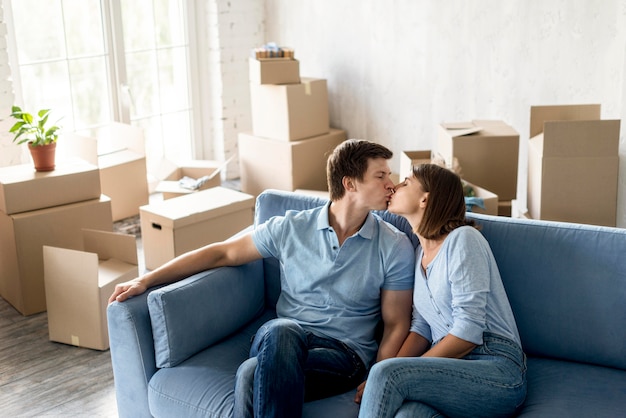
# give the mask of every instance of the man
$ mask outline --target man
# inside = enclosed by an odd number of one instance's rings
[[[363,140],[348,140],[338,146],[328,159],[327,168],[330,201],[326,206],[304,211],[288,211],[284,216],[272,218],[252,232],[232,241],[211,244],[180,256],[143,276],[117,286],[110,300],[121,302],[154,286],[179,280],[200,271],[221,266],[241,265],[264,257],[275,257],[281,262],[281,292],[276,308],[277,318],[266,323],[256,333],[250,352],[251,359],[243,363],[237,374],[235,397],[235,416],[279,417],[292,418],[301,416],[303,402],[345,392],[361,383],[372,362],[395,356],[408,333],[410,323],[414,269],[414,249],[405,235],[369,211],[386,209],[394,186],[388,164],[393,152],[378,144]],[[374,330],[382,317],[384,327],[380,347],[376,342]]]

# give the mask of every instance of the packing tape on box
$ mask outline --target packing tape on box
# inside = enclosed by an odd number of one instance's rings
[[[311,95],[311,83],[309,82],[305,82],[304,84],[303,82],[305,89],[305,94],[307,95]]]
[[[79,346],[79,337],[74,335],[71,336],[71,341],[72,345]]]

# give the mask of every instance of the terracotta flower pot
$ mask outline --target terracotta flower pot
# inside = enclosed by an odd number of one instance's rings
[[[32,146],[29,142],[28,146],[34,163],[35,170],[39,172],[53,171],[55,168],[55,158],[56,142],[50,144],[41,146]]]

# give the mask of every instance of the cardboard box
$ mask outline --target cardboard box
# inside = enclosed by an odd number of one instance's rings
[[[252,84],[295,84],[300,83],[299,61],[292,58],[277,58],[263,59],[249,58],[249,79]]]
[[[96,139],[73,134],[68,134],[64,137],[66,150],[64,152],[70,155],[74,155],[93,163],[99,167],[100,173],[101,192],[110,197],[111,201],[113,221],[116,221],[139,214],[139,207],[148,203],[149,199],[148,179],[145,154],[145,141],[142,129],[127,124],[117,123],[112,123],[98,130]]]
[[[501,216],[512,217],[512,200],[508,200],[510,201],[499,201],[498,204],[498,216]]]
[[[209,160],[191,160],[176,164],[171,162],[171,169],[158,184],[155,191],[162,194],[164,200],[219,186],[221,185],[221,180],[220,171],[224,168],[224,164],[217,161]],[[197,189],[182,188],[179,181],[184,177],[188,177],[197,180],[205,176],[211,177]]]
[[[47,172],[36,172],[31,164],[17,165],[0,168],[0,210],[6,214],[13,214],[99,198],[101,189],[98,167],[79,159],[68,161],[58,161],[55,170]]]
[[[550,120],[554,117],[555,107],[532,107],[531,112],[531,133],[538,133],[539,121],[543,123],[542,131],[530,138],[528,153],[528,208],[531,218],[559,221],[611,226],[616,226],[620,120],[573,120],[574,117],[599,117],[599,105],[564,106],[562,112],[568,112],[569,120]]]
[[[471,210],[472,213],[477,213],[498,216],[498,196],[494,193],[474,184],[467,182],[467,183],[474,191],[475,197],[483,199],[484,209],[477,205],[473,206]]]
[[[111,200],[103,194],[100,198],[66,205],[9,215],[0,212],[0,295],[23,315],[29,315],[45,311],[46,307],[44,284],[43,255],[42,249],[44,245],[81,250],[83,246],[82,229],[85,228],[112,231]]]
[[[292,141],[322,135],[329,132],[329,119],[327,85],[325,79],[302,78],[302,82],[298,84],[276,85],[250,85],[251,91],[252,115],[253,134],[256,136],[285,141]]]
[[[324,190],[328,189],[326,174],[326,163],[328,157],[335,147],[347,139],[345,130],[331,129],[329,134],[319,136],[299,141],[287,142],[255,136],[250,133],[240,133],[238,145],[242,191],[256,196],[266,189],[276,189],[290,191],[297,189]]]
[[[517,186],[519,147],[519,134],[512,127],[501,121],[475,120],[471,122],[444,124],[439,125],[438,142],[438,151],[449,166],[457,159],[463,178],[498,195],[501,200],[510,200],[516,198]]]
[[[422,150],[420,151],[403,151],[400,156],[400,168],[399,177],[403,180],[412,174],[412,170],[413,166],[426,163],[431,163],[432,159],[432,150]]]
[[[138,276],[137,251],[135,236],[110,232],[85,229],[83,233],[83,251],[49,246],[43,246],[44,276],[49,334],[49,340],[67,344],[101,350],[109,349],[108,328],[106,314],[108,299],[113,292],[116,284],[130,280]]]
[[[217,187],[140,207],[140,218],[146,269],[151,270],[184,253],[201,247],[208,244],[225,240],[253,223],[253,219],[255,200],[253,196],[222,187]]]

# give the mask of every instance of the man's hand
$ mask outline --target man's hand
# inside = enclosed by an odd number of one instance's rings
[[[366,381],[365,381],[361,383],[357,388],[354,400],[356,403],[360,404],[363,396],[364,388],[365,390]]]
[[[116,285],[115,289],[108,302],[109,304],[115,301],[122,302],[126,300],[131,297],[144,293],[148,289],[145,285],[144,286],[138,277],[130,281]]]

